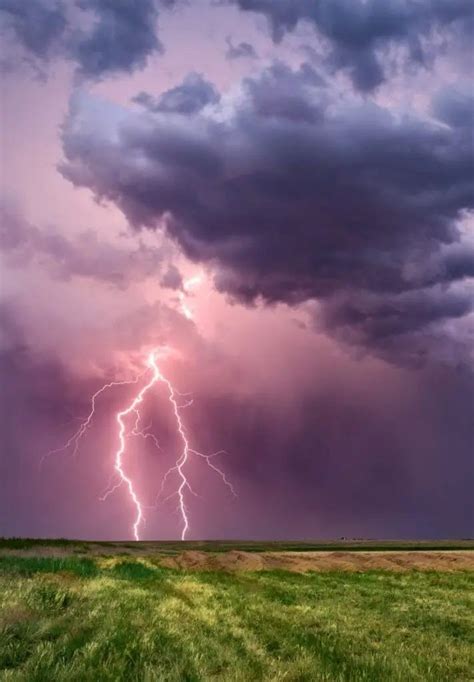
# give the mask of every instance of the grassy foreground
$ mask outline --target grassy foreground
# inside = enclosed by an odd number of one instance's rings
[[[28,557],[11,555],[0,557],[0,680],[40,681],[180,681],[217,680],[250,682],[254,680],[308,680],[441,681],[472,680],[474,667],[473,609],[474,574],[464,572],[451,573],[413,572],[398,574],[388,572],[297,574],[276,572],[230,574],[222,572],[193,573],[162,568],[154,564],[152,558],[96,557]]]

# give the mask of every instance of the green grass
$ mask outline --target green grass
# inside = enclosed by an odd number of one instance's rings
[[[56,573],[65,571],[80,576],[89,577],[97,574],[98,568],[96,564],[92,559],[88,558],[64,557],[39,557],[27,558],[15,556],[5,556],[0,558],[0,578],[4,575],[20,574],[31,575],[39,573]]]
[[[0,557],[0,680],[14,680],[58,682],[117,681],[172,682],[211,680],[251,682],[255,680],[316,681],[320,680],[429,681],[472,680],[474,667],[473,612],[473,573],[390,573],[386,572],[298,574],[279,572],[229,574],[221,572],[194,573],[164,569],[153,564],[153,559],[96,558]]]
[[[11,538],[0,538],[0,549],[14,549],[19,550],[30,549],[39,546],[49,546],[61,548],[69,548],[73,545],[84,544],[79,541],[70,540],[61,538],[47,539],[42,539],[20,538],[13,537]]]

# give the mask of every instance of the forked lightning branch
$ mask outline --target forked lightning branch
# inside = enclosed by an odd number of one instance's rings
[[[140,533],[145,517],[144,511],[146,507],[132,477],[127,471],[126,459],[128,452],[128,443],[131,437],[140,437],[145,440],[150,439],[159,450],[159,444],[155,434],[151,433],[146,429],[140,429],[141,414],[140,410],[155,386],[160,383],[165,384],[168,394],[168,399],[171,404],[176,433],[180,447],[175,463],[164,475],[161,486],[161,493],[167,481],[174,475],[176,479],[176,487],[169,497],[176,496],[178,500],[178,509],[181,521],[181,540],[185,540],[191,528],[190,514],[187,502],[187,494],[194,494],[188,476],[188,468],[189,460],[194,457],[204,460],[207,466],[219,475],[232,494],[236,496],[235,490],[223,471],[213,462],[214,458],[226,452],[222,450],[208,455],[192,448],[182,416],[182,410],[190,404],[189,400],[180,405],[180,394],[168,378],[163,375],[158,365],[159,351],[155,350],[149,354],[144,371],[133,380],[106,383],[94,393],[91,399],[91,408],[87,417],[63,446],[49,452],[46,456],[70,449],[77,455],[81,441],[85,436],[94,419],[97,399],[107,390],[124,385],[139,385],[140,387],[125,406],[115,414],[117,448],[114,454],[114,472],[117,482],[108,489],[100,500],[105,500],[112,494],[121,489],[125,489],[134,510],[132,529],[135,540],[140,540]]]

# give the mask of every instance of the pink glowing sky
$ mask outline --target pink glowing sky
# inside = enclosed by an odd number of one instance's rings
[[[385,345],[338,327],[326,313],[326,294],[268,295],[282,269],[272,272],[263,258],[251,273],[230,265],[230,256],[216,249],[210,257],[193,254],[178,234],[166,230],[163,214],[153,226],[137,225],[109,186],[99,201],[97,185],[106,172],[97,160],[94,181],[82,182],[89,157],[70,160],[64,139],[93,132],[110,153],[122,124],[145,134],[152,119],[131,99],[143,91],[156,98],[182,83],[190,71],[202,74],[223,97],[212,122],[226,121],[244,96],[244,83],[277,62],[294,74],[308,62],[309,46],[316,55],[326,48],[327,38],[305,20],[274,42],[263,13],[241,11],[238,2],[220,6],[201,0],[161,11],[158,34],[165,52],[148,56],[145,67],[95,78],[78,77],[75,60],[52,54],[48,62],[28,57],[8,24],[1,101],[2,146],[1,150],[4,245],[1,280],[4,441],[2,459],[2,534],[110,538],[130,537],[131,502],[121,490],[102,503],[99,499],[109,481],[117,438],[114,415],[131,397],[126,388],[110,392],[101,403],[95,421],[75,458],[60,452],[38,467],[43,454],[65,443],[89,408],[88,400],[104,381],[130,379],[142,366],[152,348],[173,348],[160,365],[181,392],[192,392],[195,400],[184,416],[197,450],[210,453],[223,448],[229,453],[220,463],[239,493],[234,500],[216,476],[194,462],[189,466],[199,497],[188,500],[193,525],[189,538],[228,537],[438,536],[467,534],[472,526],[469,498],[472,482],[472,363],[473,317],[470,307],[418,328],[433,294],[427,292],[415,309],[417,362],[411,362],[412,337],[405,330]],[[410,130],[432,130],[432,99],[455,80],[463,89],[470,70],[463,54],[440,48],[429,67],[395,71],[371,91],[359,92],[344,69],[330,72],[331,105],[337,125],[346,101],[355,100],[362,121],[374,116],[372,107],[403,122],[407,116],[417,117]],[[145,539],[179,537],[180,519],[173,498],[151,510],[163,475],[176,455],[177,439],[161,388],[143,409],[163,445],[163,456],[146,444],[131,444],[127,466],[148,509],[143,534]],[[469,207],[462,204],[454,222],[467,260],[473,250]],[[343,244],[353,215],[331,222],[331,235],[315,247],[315,259],[335,237]],[[453,297],[472,296],[472,273],[439,286]],[[227,40],[251,44],[258,58],[225,59]],[[233,284],[240,277],[262,287],[250,301]],[[400,255],[404,274],[418,268],[418,250]],[[350,296],[358,285],[349,277],[333,295]],[[190,286],[169,286],[170,273],[197,280]],[[123,165],[106,178],[108,183],[132,170]],[[183,117],[178,126],[190,131],[197,117]],[[280,81],[282,102],[293,82],[288,75],[288,85]],[[344,206],[346,186],[341,180],[340,205]],[[385,213],[380,230],[390,223]],[[390,45],[392,57],[400,46]],[[258,221],[248,229],[258,232]],[[288,232],[299,225],[287,223]]]

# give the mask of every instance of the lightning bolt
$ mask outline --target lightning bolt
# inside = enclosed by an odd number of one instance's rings
[[[95,415],[96,405],[97,398],[108,389],[117,386],[136,384],[143,377],[144,373],[143,373],[129,381],[114,381],[104,385],[94,393],[91,399],[91,408],[88,416],[80,425],[76,432],[69,438],[65,444],[46,453],[41,459],[40,464],[42,465],[46,459],[52,455],[64,452],[73,446],[72,456],[76,456],[79,450],[80,442],[91,424]]]
[[[185,317],[189,320],[193,320],[194,318],[193,312],[187,303],[186,299],[192,289],[200,285],[203,279],[201,273],[189,278],[184,281],[182,290],[179,292],[178,297],[179,298],[181,311]]]
[[[124,420],[130,413],[135,413],[136,419],[134,431],[139,418],[138,407],[143,401],[145,395],[161,377],[161,375],[155,361],[155,354],[150,354],[148,365],[153,370],[151,378],[148,382],[139,392],[130,404],[126,409],[117,413],[116,420],[119,426],[119,447],[115,454],[115,462],[114,467],[119,476],[121,481],[127,486],[128,491],[136,510],[136,516],[133,525],[133,532],[135,540],[139,541],[139,528],[143,520],[143,506],[135,490],[132,480],[125,472],[123,468],[123,457],[126,447],[126,426]]]
[[[132,479],[124,470],[124,457],[126,453],[127,441],[128,436],[136,436],[145,440],[150,439],[158,450],[160,447],[159,442],[154,434],[149,431],[150,425],[140,430],[141,415],[139,409],[146,396],[157,383],[161,382],[166,386],[176,426],[176,431],[181,443],[180,453],[174,466],[167,471],[163,478],[159,496],[172,473],[176,472],[178,479],[178,487],[169,497],[176,495],[178,499],[178,507],[182,522],[181,540],[185,540],[190,528],[189,512],[186,503],[186,490],[196,495],[187,477],[186,466],[192,455],[205,460],[208,466],[216,472],[235,497],[237,496],[235,490],[223,471],[211,461],[215,457],[226,452],[222,450],[208,456],[192,448],[181,415],[181,410],[191,405],[193,401],[188,400],[180,406],[178,396],[189,395],[179,393],[168,378],[163,375],[157,363],[158,351],[154,350],[149,354],[145,370],[134,379],[130,381],[111,382],[103,385],[91,398],[91,408],[89,414],[77,430],[64,445],[49,452],[46,456],[73,448],[74,456],[79,450],[80,442],[91,425],[95,414],[97,398],[108,389],[118,386],[136,384],[150,371],[152,376],[124,408],[115,414],[118,431],[118,447],[114,454],[114,477],[118,478],[118,483],[110,484],[99,500],[104,501],[120,487],[125,486],[135,512],[132,528],[133,536],[137,542],[140,538],[140,529],[145,519],[144,513],[145,505],[141,500]],[[132,427],[126,427],[132,414],[135,418]]]

